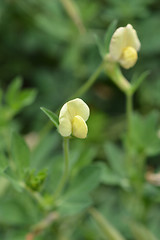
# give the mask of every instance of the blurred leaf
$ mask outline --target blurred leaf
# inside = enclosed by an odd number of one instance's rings
[[[4,153],[2,152],[0,152],[0,172],[2,172],[7,168],[8,164],[8,160]]]
[[[25,223],[27,219],[24,216],[24,212],[22,211],[22,207],[21,207],[17,204],[15,203],[17,202],[6,201],[2,201],[1,199],[0,203],[1,207],[0,215],[0,219],[1,223],[6,224],[24,224],[24,221]]]
[[[92,202],[89,196],[89,193],[98,185],[100,181],[101,169],[95,164],[94,164],[83,169],[72,181],[66,193],[64,194],[62,199],[60,203],[60,211],[64,214],[69,214],[69,211],[74,212],[74,214],[77,213],[90,205]],[[66,210],[67,212],[64,211]]]
[[[159,240],[148,230],[149,229],[139,223],[131,222],[130,227],[135,238],[135,240]]]
[[[104,58],[105,54],[105,49],[103,41],[100,39],[98,35],[94,34],[97,46],[101,57]]]
[[[142,83],[147,77],[150,73],[149,69],[148,71],[143,72],[132,84],[132,89],[131,89],[133,93],[137,90]]]
[[[93,161],[96,156],[97,152],[98,149],[94,146],[90,145],[89,147],[86,147],[82,141],[80,142],[76,141],[76,143],[70,154],[71,156],[71,161],[70,159],[71,164],[70,165],[72,169],[71,172],[71,176],[75,176],[81,169],[87,166]]]
[[[19,90],[21,89],[22,85],[22,79],[21,77],[17,77],[14,79],[13,80],[9,86],[6,93],[5,98],[7,103],[12,106],[13,102],[14,104],[15,98],[17,98],[17,94],[19,94]]]
[[[1,174],[1,175],[9,181],[12,186],[13,186],[16,191],[21,192],[22,192],[22,187],[21,187],[19,182],[15,176],[14,177],[11,171],[8,171]]]
[[[100,162],[98,163],[101,168],[102,173],[101,174],[101,181],[104,185],[105,184],[113,186],[120,186],[124,188],[126,191],[126,188],[129,188],[129,182],[127,178],[123,177],[122,177],[118,174],[114,172],[111,168],[107,166],[108,165],[102,162]]]
[[[105,153],[110,166],[114,172],[119,174],[121,176],[125,176],[125,164],[124,159],[125,161],[125,156],[121,149],[119,147],[112,143],[106,143],[104,146]]]
[[[18,134],[14,132],[12,135],[11,147],[11,151],[14,163],[19,177],[21,178],[23,177],[25,172],[28,168],[30,164],[30,152],[28,147],[26,143],[22,137]]]
[[[21,90],[22,84],[22,79],[20,77],[16,77],[18,78],[15,78],[8,88],[6,94],[6,103],[10,106],[13,111],[13,113],[17,113],[20,109],[31,104],[34,100],[36,96],[37,92],[37,91],[33,89],[29,89]]]
[[[106,51],[107,54],[109,51],[109,47],[111,39],[111,38],[117,27],[117,25],[118,21],[116,20],[114,20],[114,21],[110,23],[109,27],[107,29],[104,40],[104,44]]]
[[[103,216],[100,212],[95,209],[91,208],[93,209],[90,209],[90,212],[93,218],[97,224],[103,236],[110,240],[125,240],[125,239],[118,230],[114,228],[111,224],[112,223],[109,223],[107,219],[103,217]]]
[[[44,112],[53,123],[56,127],[58,129],[59,124],[59,120],[57,115],[51,111],[43,107],[39,108]]]
[[[48,134],[42,138],[40,140],[38,144],[34,150],[32,151],[31,156],[31,164],[32,168],[38,169],[39,170],[43,168],[45,168],[48,163],[48,162],[51,158],[52,154],[52,152],[56,150],[56,149],[60,144],[61,139],[59,135],[55,133],[50,133]],[[56,157],[55,155],[54,157]],[[52,161],[53,163],[53,160]]]
[[[73,199],[72,198],[67,200],[64,200],[61,204],[59,208],[60,213],[63,215],[74,215],[79,213],[83,211],[92,204],[92,201],[90,197],[85,195],[86,196],[80,196],[79,198]]]
[[[159,153],[160,151],[160,140],[158,137],[157,129],[156,129],[159,117],[159,114],[156,112],[151,112],[146,116],[142,116],[138,114],[139,113],[133,115],[132,120],[132,126],[130,148],[135,149],[139,152],[141,152],[146,154],[149,156],[153,156]],[[136,128],[136,132],[135,130]]]

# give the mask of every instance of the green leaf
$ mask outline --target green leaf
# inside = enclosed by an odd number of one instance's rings
[[[131,90],[133,94],[136,90],[137,90],[142,83],[147,77],[150,73],[149,69],[148,71],[143,72],[136,80],[133,81],[135,82],[133,82]]]
[[[3,172],[1,175],[9,181],[12,186],[13,186],[16,191],[21,192],[22,192],[22,186],[21,186],[19,181],[14,177],[12,172],[10,171],[6,171],[8,172]]]
[[[4,153],[2,152],[0,152],[0,172],[6,171],[4,170],[7,168],[8,164],[8,160]]]
[[[60,211],[61,215],[73,215],[77,214],[81,212],[92,204],[92,199],[91,201],[90,197],[85,195],[86,196],[82,196],[76,199],[69,199],[71,200],[61,202],[61,204],[59,208],[59,213]]]
[[[77,213],[81,211],[90,205],[92,202],[90,198],[89,194],[93,189],[97,187],[97,186],[100,182],[101,171],[100,167],[96,164],[89,166],[80,171],[78,175],[73,179],[67,191],[63,196],[62,200],[60,202],[59,211],[63,213],[64,214],[73,214]],[[68,213],[70,209],[71,213]]]
[[[100,181],[101,172],[101,168],[97,164],[93,164],[93,165],[87,167],[81,170],[75,178],[73,179],[72,180],[71,184],[64,198],[77,197],[78,195],[78,197],[82,194],[87,194],[93,190],[98,184]]]
[[[153,233],[149,231],[148,228],[147,228],[141,224],[133,222],[131,222],[130,227],[132,231],[133,235],[135,238],[135,240],[159,240],[152,234]]]
[[[112,143],[106,143],[104,146],[104,150],[107,158],[107,162],[108,161],[111,168],[114,172],[119,174],[121,176],[125,176],[125,165],[124,161],[125,157],[123,152],[122,151],[119,147]]]
[[[10,105],[12,105],[15,100],[16,97],[17,99],[17,94],[18,94],[20,89],[22,86],[22,78],[20,77],[16,77],[11,83],[8,88],[5,96],[6,102]]]
[[[109,221],[105,218],[104,217],[100,212],[95,209],[91,208],[93,209],[90,209],[90,213],[95,221],[104,237],[105,237],[109,240],[125,240],[125,239],[118,230],[113,227]]]
[[[98,35],[94,34],[95,39],[96,43],[97,46],[101,57],[104,58],[105,54],[105,50],[103,42],[101,40]]]
[[[105,35],[104,39],[104,43],[106,51],[104,52],[108,53],[109,51],[109,47],[111,39],[112,36],[115,31],[117,26],[117,22],[119,21],[115,20],[112,22],[111,23],[108,28]]]
[[[11,148],[12,157],[15,164],[15,167],[17,171],[19,177],[21,178],[23,177],[25,172],[28,168],[30,163],[30,152],[28,147],[26,143],[22,137],[18,134],[14,132],[12,135]]]
[[[30,105],[34,100],[37,94],[37,91],[34,89],[29,89],[21,90],[22,84],[22,79],[19,77],[17,77],[10,85],[7,90],[6,95],[6,101],[7,103],[11,108],[14,113],[14,114],[18,112],[21,109],[26,106]]]
[[[49,110],[43,107],[39,108],[44,112],[53,123],[54,124],[57,129],[59,125],[59,123],[58,116],[56,114]]]
[[[99,166],[100,165],[102,170],[101,177],[101,181],[104,185],[105,184],[113,186],[120,186],[124,188],[126,191],[126,188],[129,188],[129,182],[127,178],[123,177],[122,177],[118,174],[116,173],[109,167],[104,163],[103,162],[99,162]]]
[[[129,144],[131,149],[135,149],[136,151],[144,153],[148,155],[149,156],[153,156],[159,153],[160,151],[160,140],[158,137],[157,131],[157,127],[158,123],[159,115],[158,113],[154,111],[149,114],[145,116],[141,116],[140,114],[134,114],[132,117],[132,123],[131,140]],[[136,132],[135,130],[136,128]]]

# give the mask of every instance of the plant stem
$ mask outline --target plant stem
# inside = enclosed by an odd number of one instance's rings
[[[127,124],[128,138],[130,139],[131,130],[132,126],[132,119],[133,105],[133,95],[129,92],[130,93],[126,93],[127,101],[126,109],[127,119]]]
[[[127,147],[126,151],[127,149],[126,156],[126,165],[127,171],[130,177],[131,177],[132,173],[132,158],[130,150],[131,130],[132,132],[132,119],[133,105],[133,101],[132,103],[133,99],[133,94],[130,92],[126,92],[126,110],[127,126],[127,146],[125,147]]]
[[[78,90],[74,95],[72,95],[70,99],[72,99],[76,97],[79,97],[85,94],[93,84],[94,83],[101,72],[104,66],[104,61],[102,61],[102,62],[96,70],[90,77]]]
[[[20,186],[24,188],[22,189],[25,189],[35,200],[39,203],[40,207],[47,211],[50,209],[49,206],[46,205],[44,201],[44,199],[39,192],[36,192],[29,188],[24,182],[20,182]]]
[[[64,172],[60,182],[53,196],[53,199],[56,200],[56,199],[59,195],[63,189],[66,183],[68,177],[69,167],[69,138],[65,137],[63,139],[63,144],[64,160]]]
[[[81,18],[77,7],[75,3],[76,2],[74,2],[71,0],[60,0],[64,7],[66,11],[77,27],[80,33],[83,34],[86,32],[86,29],[83,23]]]

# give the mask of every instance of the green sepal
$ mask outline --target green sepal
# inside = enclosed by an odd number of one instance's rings
[[[104,40],[105,50],[107,54],[109,51],[109,47],[111,39],[112,36],[115,31],[117,26],[117,22],[119,21],[115,20],[111,22],[105,34]]]
[[[44,107],[39,108],[44,112],[53,123],[54,124],[57,129],[59,125],[59,123],[58,116],[54,113],[48,109],[47,109]]]

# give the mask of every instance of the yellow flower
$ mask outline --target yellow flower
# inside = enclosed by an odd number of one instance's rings
[[[60,111],[59,120],[59,130],[60,134],[64,137],[67,137],[71,135],[71,134],[78,138],[86,138],[88,130],[88,128],[86,124],[86,122],[89,116],[90,112],[89,108],[86,103],[82,100],[78,98],[75,99],[70,101],[69,101],[63,105],[63,106]]]
[[[109,48],[109,55],[112,60],[116,62],[119,62],[121,66],[127,69],[133,67],[135,64],[138,58],[137,51],[139,51],[141,45],[136,32],[132,25],[129,24],[125,27],[121,27],[116,30],[112,36]]]

